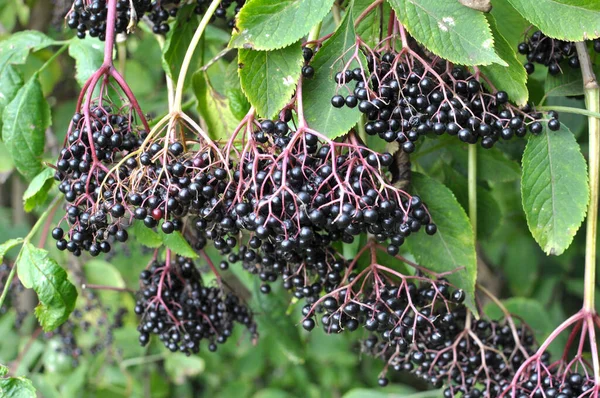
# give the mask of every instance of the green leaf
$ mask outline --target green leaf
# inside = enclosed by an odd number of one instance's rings
[[[366,15],[356,28],[356,33],[369,47],[374,48],[380,43],[380,23],[382,16],[384,21],[389,20],[391,9],[388,3],[386,1],[381,7],[377,7]],[[368,7],[373,4],[373,0],[354,0],[352,11],[355,20]]]
[[[196,253],[180,232],[176,231],[170,234],[165,234],[159,228],[159,234],[165,246],[172,251],[177,254],[189,258],[197,258],[198,256]]]
[[[495,19],[488,13],[487,18],[495,40],[495,47],[499,55],[509,66],[506,67],[496,64],[480,67],[481,72],[493,82],[497,90],[506,92],[509,96],[510,100],[520,106],[524,106],[528,100],[529,94],[526,83],[527,81],[527,74],[521,62],[517,57],[515,51],[499,31]]]
[[[333,4],[334,0],[281,0],[277,1],[267,0],[249,0],[236,17],[236,26],[230,42],[230,47],[260,50],[272,50],[288,46],[308,34],[311,28],[322,20],[329,12]]]
[[[600,36],[600,3],[596,0],[538,0],[534,2],[529,0],[508,0],[523,17],[536,26],[545,34],[551,37],[568,41],[581,41],[595,38]]]
[[[523,172],[521,184],[522,201],[530,231],[542,249],[549,255],[560,255],[568,248],[585,217],[589,196],[586,162],[572,133],[567,127],[561,124],[560,131],[550,131],[545,125],[543,134],[530,137],[523,155]]]
[[[23,85],[24,84],[23,79],[20,72],[15,68],[9,65],[0,75],[0,87],[2,87],[2,92],[0,96],[0,132],[2,127],[2,114],[5,108],[14,98]]]
[[[270,51],[260,51],[243,49],[239,50],[239,74],[242,88],[250,102],[261,116],[272,119],[290,99],[295,89],[297,81],[300,75],[303,60],[301,46],[299,42],[281,49]]]
[[[77,289],[67,280],[67,273],[53,259],[49,258],[47,250],[38,249],[27,241],[23,247],[16,264],[20,280],[26,288],[32,288],[36,291],[40,303],[35,309],[35,313],[44,331],[52,331],[66,321],[74,308],[77,296]]]
[[[583,81],[580,69],[574,69],[563,64],[562,71],[563,72],[556,75],[552,75],[548,73],[544,81],[544,93],[545,97],[553,97],[574,96],[583,95],[584,93]],[[594,65],[594,70],[596,74],[600,73],[600,66]]]
[[[356,46],[356,36],[354,28],[354,22],[351,10],[348,10],[342,22],[335,32],[323,45],[315,55],[311,63],[315,70],[315,76],[311,79],[304,79],[302,90],[305,118],[311,128],[320,132],[332,139],[348,132],[359,120],[361,115],[357,108],[353,109],[346,107],[336,109],[331,104],[331,99],[337,90],[337,84],[334,80],[335,73],[343,68],[355,52],[350,50]],[[367,64],[363,55],[358,53],[363,66]],[[358,63],[354,61],[350,64],[349,69],[357,67]]]
[[[2,75],[6,72],[6,68],[12,64],[24,64],[30,52],[39,50],[54,44],[55,41],[39,31],[22,31],[10,35],[8,39],[0,41],[0,75]]]
[[[75,77],[80,86],[83,86],[93,73],[99,69],[103,62],[104,52],[104,48],[103,44],[94,38],[88,37],[82,40],[73,40],[69,45],[69,55],[76,60],[76,72]]]
[[[0,364],[0,377],[3,377],[7,375],[9,370],[7,366]]]
[[[499,205],[488,189],[482,186],[477,186],[477,222],[478,238],[483,239],[490,239],[500,225],[502,221],[503,215]],[[463,209],[468,210],[468,182],[466,177],[451,168],[444,169],[444,182],[448,188],[452,190]]]
[[[136,220],[133,224],[133,233],[137,241],[141,244],[150,248],[157,248],[163,245],[163,241],[160,235],[151,229],[145,226],[142,221]]]
[[[238,62],[237,57],[227,66],[225,85],[225,95],[228,100],[231,113],[239,120],[243,119],[250,109],[251,106],[243,91],[238,73]]]
[[[478,181],[498,182],[506,182],[518,180],[521,176],[521,168],[516,162],[508,158],[506,154],[497,148],[485,149],[477,147],[477,177]],[[452,164],[465,175],[467,175],[468,163],[466,147],[453,145],[445,147],[452,155]]]
[[[205,363],[203,359],[197,356],[187,356],[182,353],[174,353],[167,356],[164,363],[165,372],[167,373],[173,382],[180,385],[185,383],[187,378],[196,376],[202,373],[205,368]]]
[[[4,183],[10,175],[10,174],[14,169],[14,162],[5,144],[0,140],[0,183]],[[0,133],[1,131],[1,125],[0,127]],[[1,139],[1,133],[0,136]]]
[[[30,212],[38,206],[42,204],[46,201],[48,194],[54,183],[54,169],[47,167],[35,177],[33,179],[24,193],[23,197],[24,203],[24,208],[26,212]]]
[[[181,7],[177,14],[175,22],[167,36],[163,50],[162,61],[163,69],[168,76],[175,81],[178,76],[178,72],[181,68],[183,60],[189,44],[199,24],[198,18],[194,11],[195,5],[189,5]],[[200,52],[202,46],[198,46],[195,51],[193,59],[201,59],[197,56]]]
[[[38,75],[34,74],[26,84],[20,89],[15,97],[6,107],[3,112],[2,138],[11,154],[17,170],[28,179],[32,178],[42,170],[41,157],[44,151],[45,139],[45,130],[51,123],[50,109],[43,95],[41,86],[38,79]]]
[[[13,378],[0,378],[0,396],[3,398],[36,398],[36,390],[33,385],[31,381],[23,377],[15,377]]]
[[[503,22],[497,26],[498,29],[502,35],[508,42],[515,51],[517,52],[518,44],[523,41],[523,33],[530,25],[509,2],[509,0],[493,0],[493,7],[490,13],[495,19],[497,21]]]
[[[538,342],[544,341],[547,336],[552,332],[554,326],[550,320],[547,309],[542,304],[535,300],[527,298],[516,297],[507,300],[502,303],[511,315],[515,315],[525,320],[532,329]],[[485,314],[494,319],[502,318],[504,315],[500,308],[494,303],[490,303],[485,308]]]
[[[437,55],[454,63],[466,65],[487,65],[496,63],[504,66],[508,65],[494,52],[494,38],[484,15],[480,12],[462,5],[457,1],[421,0],[388,0],[401,22],[415,39]]]
[[[211,86],[206,74],[201,71],[194,75],[193,80],[194,91],[198,102],[198,111],[206,123],[208,129],[207,133],[215,140],[228,138],[238,125],[240,119],[236,118],[232,113],[229,104],[230,100],[217,91]]]
[[[9,250],[23,242],[23,238],[13,238],[15,239],[10,239],[1,244],[0,245],[0,262],[1,264],[4,258],[4,257]]]
[[[433,221],[437,226],[437,234],[430,236],[422,232],[414,234],[407,241],[409,251],[413,254],[420,265],[434,272],[447,272],[456,270],[446,278],[458,288],[463,289],[467,295],[465,303],[473,312],[477,312],[474,300],[475,284],[477,272],[477,264],[473,232],[468,217],[452,192],[440,182],[419,173],[413,173],[411,184],[413,194],[418,195],[425,203]]]

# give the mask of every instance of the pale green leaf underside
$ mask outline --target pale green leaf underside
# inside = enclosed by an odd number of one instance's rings
[[[561,130],[554,132],[546,128],[542,134],[529,138],[523,157],[523,170],[521,186],[522,200],[529,228],[534,238],[546,254],[559,255],[568,248],[585,217],[589,196],[588,190],[587,167],[579,146],[570,130],[565,126],[561,124]]]
[[[494,52],[494,40],[485,17],[482,13],[462,5],[457,0],[389,0],[399,19],[413,37],[435,54],[454,63],[466,65],[488,65],[494,63],[506,66],[507,64]]]
[[[103,45],[95,39],[90,37],[82,40],[75,40],[70,43],[69,48],[69,55],[76,60],[76,72],[75,77],[80,86],[83,86],[90,76],[102,65],[103,59]]]
[[[260,51],[244,49],[239,50],[239,72],[242,88],[251,103],[262,117],[271,118],[275,116],[290,99],[295,89],[297,81],[300,75],[303,57],[299,42],[288,47],[271,51]]]
[[[500,32],[497,27],[495,19],[490,15],[488,15],[488,21],[495,40],[495,47],[499,55],[509,66],[505,67],[497,64],[493,64],[480,67],[481,72],[493,82],[497,90],[504,91],[509,95],[510,101],[520,106],[524,106],[528,102],[529,92],[526,85],[527,79],[527,74],[521,62],[517,57],[514,50]]]
[[[285,47],[297,41],[309,33],[310,29],[324,18],[331,9],[334,0],[249,0],[236,17],[236,27],[229,46],[237,48],[246,48],[258,50],[271,50]]]
[[[46,199],[54,181],[53,177],[55,173],[53,168],[48,167],[44,169],[39,174],[35,176],[23,194],[24,206],[25,211],[30,212],[37,206],[43,203]]]
[[[416,233],[407,240],[407,244],[410,251],[415,257],[420,265],[435,272],[444,272],[455,271],[446,278],[457,287],[463,289],[467,295],[466,305],[472,310],[476,312],[474,298],[477,267],[474,238],[472,228],[466,213],[453,194],[448,188],[438,181],[418,173],[414,173],[412,177],[412,193],[419,196],[426,204],[433,221],[437,226],[438,230],[435,235],[430,236],[422,232]]]
[[[522,16],[541,30],[547,35],[554,38],[570,41],[581,41],[585,39],[592,39],[600,36],[600,2],[595,0],[508,0]]]
[[[354,27],[354,23],[351,12],[347,12],[345,18],[332,36],[327,40],[316,54],[311,62],[316,72],[312,79],[304,79],[302,88],[305,118],[311,128],[333,138],[346,133],[357,123],[361,115],[357,108],[353,109],[345,107],[338,109],[331,106],[331,98],[336,93],[337,85],[333,78],[336,72],[342,69],[354,53],[352,49],[356,44],[356,37]],[[359,55],[362,65],[366,68],[366,61],[360,52]],[[350,65],[351,69],[359,65],[354,60]]]

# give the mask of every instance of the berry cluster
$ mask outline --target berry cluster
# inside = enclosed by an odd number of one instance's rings
[[[528,62],[524,65],[528,74],[532,74],[535,70],[535,63],[546,66],[550,75],[556,75],[562,73],[561,65],[565,60],[571,68],[578,69],[580,66],[574,43],[551,38],[545,35],[540,31],[536,31],[523,42],[518,45],[518,51],[527,57]]]
[[[60,182],[59,189],[69,204],[65,217],[70,228],[66,235],[63,228],[57,227],[52,231],[52,235],[57,241],[57,247],[61,250],[68,250],[77,256],[84,250],[94,256],[110,251],[109,237],[123,242],[129,238],[123,222],[127,210],[123,204],[123,191],[117,180],[126,176],[128,170],[135,165],[128,161],[117,176],[109,175],[109,167],[119,162],[127,155],[141,146],[147,131],[135,127],[135,117],[131,109],[110,104],[104,104],[99,99],[89,109],[76,113],[72,120],[71,127],[56,165],[57,171],[54,178]]]
[[[532,111],[530,107],[519,109],[510,103],[508,94],[502,90],[491,94],[480,82],[480,72],[474,75],[465,69],[453,66],[442,59],[430,64],[415,54],[387,52],[383,53],[368,51],[368,70],[360,68],[351,69],[347,68],[336,74],[334,78],[340,89],[344,87],[350,93],[344,97],[340,92],[333,96],[331,102],[334,107],[358,108],[368,119],[364,129],[368,135],[376,135],[387,142],[397,142],[404,152],[411,153],[420,137],[428,134],[457,136],[462,142],[473,144],[480,142],[483,148],[490,148],[500,140],[508,140],[515,136],[524,137],[528,130],[535,134],[542,132],[541,114]],[[558,120],[550,120],[549,127],[555,131],[561,126]],[[354,89],[347,87],[353,80],[355,84]]]
[[[524,66],[528,74],[532,74],[535,70],[535,64],[545,65],[551,75],[557,75],[563,72],[561,65],[568,63],[569,67],[578,70],[580,66],[576,48],[574,43],[551,38],[545,35],[540,31],[536,31],[525,39],[526,40],[518,45],[518,51],[527,57],[527,61]],[[600,39],[593,39],[592,46],[595,52],[600,53]]]
[[[165,262],[153,261],[149,268],[141,273],[140,280],[142,285],[134,311],[143,318],[138,329],[140,333],[139,340],[142,345],[148,344],[151,334],[156,334],[168,349],[173,352],[179,351],[188,354],[199,352],[201,340],[208,340],[208,350],[214,351],[231,336],[235,322],[245,325],[253,336],[256,337],[256,326],[250,311],[233,292],[225,293],[220,288],[204,286],[199,272],[191,260],[182,257],[178,257],[172,261],[168,258]]]
[[[540,378],[538,374],[534,372],[513,392],[517,398],[535,396],[533,397],[542,396],[552,398],[558,398],[597,397],[599,392],[592,375],[588,375],[575,372],[566,372],[562,374],[557,374]],[[549,355],[545,355],[544,359],[542,362],[545,366],[549,366]]]
[[[165,34],[170,30],[169,19],[176,16],[179,9],[186,4],[195,5],[194,13],[200,15],[205,13],[210,1],[202,0],[118,0],[117,5],[116,33],[128,33],[146,14],[153,23],[153,33],[158,34]],[[66,18],[69,28],[76,30],[78,38],[83,38],[88,34],[92,37],[98,37],[102,42],[106,38],[107,0],[75,0]],[[235,3],[234,13],[237,14],[246,0],[222,0],[220,6],[215,12],[214,17],[227,20],[227,9]],[[226,21],[229,27],[234,27],[234,20],[230,19]]]

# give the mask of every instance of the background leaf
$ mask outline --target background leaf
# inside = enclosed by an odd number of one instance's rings
[[[12,34],[9,38],[0,42],[0,75],[4,74],[7,67],[12,64],[24,64],[30,52],[39,50],[49,46],[55,43],[55,41],[43,33],[38,31],[29,30]]]
[[[30,243],[26,241],[16,264],[20,281],[27,288],[32,288],[36,291],[40,304],[35,308],[35,313],[44,331],[52,331],[66,321],[74,308],[77,296],[77,290],[67,279],[67,273],[52,259],[48,255],[46,250],[36,248]]]
[[[356,45],[356,39],[353,20],[351,11],[349,11],[336,31],[323,45],[313,58],[311,64],[315,70],[314,78],[304,80],[302,89],[305,117],[310,127],[332,138],[345,134],[360,120],[360,113],[357,108],[353,109],[346,107],[336,109],[331,104],[331,98],[337,91],[337,84],[334,80],[334,76],[349,60],[354,52],[350,50]],[[360,53],[361,64],[366,67],[366,61]],[[349,67],[351,69],[358,66],[358,62],[352,62]]]
[[[4,258],[4,257],[9,250],[23,242],[23,238],[14,238],[8,240],[1,244],[0,245],[0,262],[1,264]]]
[[[236,29],[232,35],[230,46],[238,48],[243,48],[259,50],[269,50],[278,49],[290,45],[309,33],[310,29],[325,17],[333,5],[334,0],[249,0],[236,17]]]
[[[477,264],[473,232],[468,217],[452,192],[440,182],[419,173],[413,173],[411,184],[413,194],[418,195],[425,203],[437,228],[437,234],[430,236],[422,232],[415,234],[406,240],[409,250],[415,257],[420,265],[435,272],[445,272],[458,270],[447,277],[449,281],[457,287],[464,290],[467,295],[465,303],[472,311],[477,312],[474,303],[474,294],[477,271]]]
[[[153,248],[157,248],[162,246],[163,242],[161,236],[153,230],[145,226],[142,221],[136,220],[133,224],[133,233],[137,241],[141,244],[148,247]]]
[[[600,3],[595,0],[540,0],[533,2],[529,0],[508,0],[513,6],[523,17],[536,26],[546,35],[551,37],[568,41],[581,41],[585,39],[592,39],[600,36]]]
[[[198,256],[196,253],[179,231],[175,231],[170,234],[164,234],[160,228],[158,234],[159,234],[165,246],[172,251],[177,254],[189,258],[197,258]]]
[[[421,0],[389,0],[391,5],[400,21],[414,38],[435,54],[454,63],[466,65],[487,65],[494,63],[506,66],[505,62],[494,52],[494,38],[484,15],[480,12],[464,6],[457,1]],[[472,32],[477,32],[476,36]]]
[[[163,49],[162,62],[163,68],[168,77],[176,81],[178,77],[178,73],[181,68],[182,63],[189,44],[199,24],[197,14],[194,13],[195,5],[191,4],[180,8],[173,26],[167,35]],[[195,50],[193,60],[201,59],[197,56],[201,50],[200,45]]]
[[[550,131],[545,125],[544,132],[537,136],[531,136],[527,144],[523,157],[523,172],[521,184],[522,200],[529,228],[533,236],[540,246],[547,254],[560,255],[568,248],[585,217],[589,196],[586,162],[573,135],[567,127],[561,124],[560,131]]]
[[[69,55],[76,60],[76,72],[75,77],[80,86],[83,86],[93,73],[97,71],[103,63],[104,51],[104,46],[94,38],[89,37],[82,40],[73,40],[69,45]]]
[[[35,74],[18,92],[14,99],[5,107],[3,114],[2,139],[10,152],[17,170],[29,180],[42,170],[41,158],[44,152],[45,138],[45,130],[51,123],[49,107],[43,95],[37,74]]]
[[[24,209],[26,212],[30,212],[38,206],[42,204],[46,201],[49,192],[54,183],[54,176],[55,172],[53,168],[47,167],[34,177],[25,191],[23,196],[24,204]]]
[[[232,114],[239,120],[243,119],[250,109],[251,106],[242,89],[237,70],[238,70],[237,56],[229,65],[227,68],[225,84],[225,94]]]
[[[16,377],[12,378],[0,378],[0,396],[3,398],[36,398],[36,391],[31,381],[23,377]]]
[[[242,88],[251,103],[260,115],[266,118],[273,118],[290,99],[295,89],[297,80],[300,75],[303,59],[300,43],[297,43],[281,49],[269,51],[260,51],[243,49],[239,50],[239,74]]]
[[[7,66],[4,71],[0,73],[0,86],[2,89],[0,97],[0,132],[2,127],[2,115],[5,108],[14,98],[23,85],[24,83],[21,74],[17,69],[12,66]]]

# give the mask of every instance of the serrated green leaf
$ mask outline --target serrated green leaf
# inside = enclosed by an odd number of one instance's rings
[[[0,396],[3,398],[37,398],[36,391],[31,381],[23,377],[15,377],[13,378],[0,378]]]
[[[331,138],[335,138],[348,132],[358,121],[361,115],[357,108],[353,109],[346,107],[338,109],[331,106],[331,99],[337,89],[337,84],[334,80],[334,75],[349,61],[353,54],[351,50],[356,44],[356,36],[354,28],[354,21],[350,9],[335,32],[323,45],[313,58],[311,64],[315,70],[315,76],[311,79],[304,79],[302,90],[305,118],[311,128],[324,134]],[[362,65],[367,65],[363,55],[359,53]],[[349,65],[350,69],[357,67],[358,63],[354,61]]]
[[[251,106],[242,89],[238,72],[238,62],[237,57],[227,66],[225,85],[225,93],[228,100],[231,113],[239,120],[243,119],[250,109]]]
[[[494,233],[501,224],[503,215],[499,205],[488,189],[482,186],[477,186],[477,224],[478,238],[483,239],[490,239]],[[453,191],[458,201],[467,212],[468,208],[468,182],[466,177],[451,168],[444,169],[444,182],[447,187]]]
[[[260,51],[243,49],[239,50],[239,74],[242,88],[250,102],[256,109],[258,114],[266,118],[273,118],[290,99],[295,89],[297,81],[300,75],[303,60],[301,46],[299,42],[281,49],[269,51]]]
[[[30,212],[38,206],[44,203],[48,196],[49,191],[54,183],[54,169],[48,167],[34,177],[23,195],[24,205],[24,209],[26,212]]]
[[[87,37],[82,40],[73,40],[69,45],[69,55],[76,61],[76,72],[75,77],[80,86],[83,86],[90,76],[99,69],[103,62],[104,52],[104,45],[95,38]]]
[[[179,255],[189,258],[197,258],[198,256],[196,253],[180,232],[176,231],[170,234],[164,234],[159,228],[159,234],[162,240],[164,245],[170,250]]]
[[[194,11],[196,5],[187,5],[180,8],[178,12],[174,25],[167,35],[163,49],[162,62],[163,68],[165,72],[171,79],[176,80],[189,44],[199,24],[198,18]],[[200,45],[195,50],[193,59],[200,59],[197,56],[201,50]]]
[[[584,93],[583,81],[580,69],[574,69],[563,64],[562,69],[562,73],[555,75],[548,73],[544,81],[544,93],[545,97],[551,97],[574,96],[583,95]],[[600,73],[600,66],[594,64],[594,70],[596,74]]]
[[[163,241],[160,235],[151,229],[146,227],[142,221],[136,220],[133,224],[133,233],[137,241],[141,244],[150,248],[157,248],[163,245]]]
[[[596,38],[600,36],[600,3],[596,0],[536,0],[535,2],[528,0],[509,0],[515,9],[526,19],[537,27],[548,36],[559,39],[574,42]]]
[[[22,31],[10,35],[8,39],[0,41],[0,75],[4,74],[8,66],[12,64],[24,64],[30,52],[39,50],[49,46],[55,43],[55,41],[39,31]]]
[[[499,31],[495,19],[488,13],[487,17],[495,42],[495,48],[499,56],[509,65],[506,67],[496,64],[480,67],[481,72],[493,82],[497,90],[506,92],[509,96],[510,100],[520,106],[524,106],[527,102],[529,97],[529,93],[526,85],[527,79],[527,74],[521,62],[517,57],[515,51]]]
[[[77,299],[77,289],[68,281],[66,271],[50,258],[46,250],[36,248],[31,243],[25,242],[16,264],[19,279],[26,288],[32,288],[36,291],[40,303],[35,309],[35,313],[44,331],[52,331],[66,321],[73,310]]]
[[[589,196],[586,161],[581,153],[579,145],[571,132],[567,127],[561,124],[560,131],[550,131],[545,125],[543,133],[537,136],[532,136],[528,142],[523,155],[523,173],[521,183],[522,202],[529,228],[534,238],[547,255],[560,255],[568,248],[585,217]]]
[[[515,10],[508,0],[493,0],[493,7],[490,13],[494,17],[496,21],[502,21],[497,27],[502,35],[516,52],[517,51],[518,45],[523,39],[523,33],[530,24],[521,16],[519,12]]]
[[[229,102],[231,100],[215,90],[210,84],[205,73],[201,71],[194,75],[193,80],[194,92],[198,102],[198,111],[206,123],[208,129],[207,133],[215,140],[221,139],[226,140],[232,133],[238,124],[240,119],[236,118],[231,112]]]
[[[2,138],[11,154],[17,170],[29,180],[40,172],[42,168],[41,157],[44,151],[45,139],[45,131],[51,122],[50,109],[43,95],[42,89],[36,73],[18,92],[14,99],[7,105],[3,112]]]
[[[477,273],[477,264],[473,232],[468,217],[452,192],[440,182],[419,173],[413,173],[411,184],[413,194],[418,195],[425,203],[433,221],[437,226],[437,233],[432,236],[422,233],[417,233],[406,240],[409,250],[415,257],[420,265],[435,272],[447,272],[456,270],[446,278],[458,288],[463,289],[467,296],[465,303],[473,312],[477,312],[474,300],[475,284]]]
[[[454,63],[465,65],[488,65],[494,63],[506,66],[506,62],[499,57],[494,50],[494,38],[484,15],[480,12],[462,5],[458,1],[420,0],[388,0],[401,22],[415,39],[435,54]]]
[[[329,12],[333,4],[333,0],[281,0],[277,1],[267,0],[249,0],[236,17],[236,29],[232,35],[230,47],[260,50],[272,50],[288,46],[308,34],[311,28],[322,20]]]
[[[0,75],[0,86],[2,90],[0,94],[0,132],[2,127],[2,115],[5,108],[14,98],[23,85],[24,84],[23,79],[20,72],[15,68],[9,65]]]
[[[9,250],[23,242],[23,238],[13,238],[15,239],[10,239],[4,243],[0,244],[0,262],[1,264],[4,258],[4,257]]]

